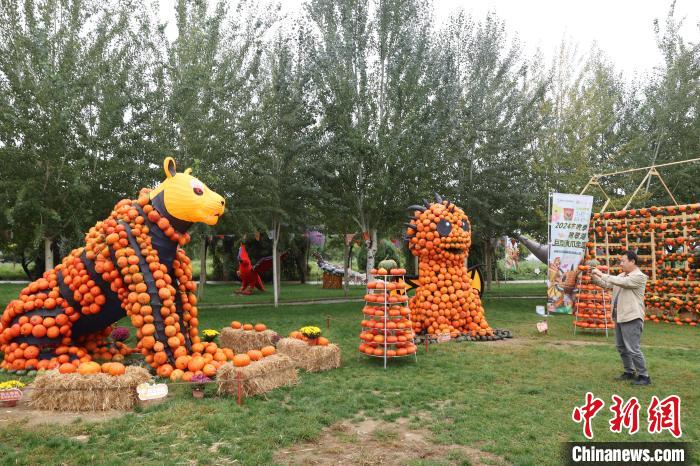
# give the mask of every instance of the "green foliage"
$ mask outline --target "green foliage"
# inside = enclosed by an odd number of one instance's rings
[[[178,0],[175,5],[177,37],[169,41],[148,2],[98,2],[94,0],[8,0],[0,9],[0,251],[35,276],[43,270],[43,240],[50,237],[57,257],[79,245],[88,226],[107,215],[119,197],[135,197],[140,187],[152,186],[162,178],[161,160],[169,154],[227,199],[227,211],[216,227],[195,226],[191,235],[214,232],[240,235],[279,229],[279,251],[294,250],[294,260],[284,266],[288,276],[304,277],[305,246],[295,240],[309,227],[331,234],[369,231],[381,238],[400,236],[405,207],[437,192],[465,208],[474,228],[471,263],[484,263],[491,275],[496,238],[519,231],[543,238],[548,191],[578,192],[594,173],[687,159],[700,154],[700,46],[684,39],[673,8],[655,27],[664,63],[643,81],[627,82],[599,49],[582,54],[564,42],[556,60],[549,66],[537,55],[530,58],[494,13],[481,18],[456,13],[443,25],[432,24],[432,5],[425,0],[355,1],[308,0],[298,20],[280,19],[277,11],[248,0],[207,2]],[[696,202],[698,164],[660,170],[679,202]],[[602,187],[616,199],[610,207],[619,208],[627,201],[644,174],[603,179]],[[669,204],[668,195],[655,180],[643,188],[636,204]],[[214,263],[220,275],[235,269],[230,247]],[[383,258],[371,233],[362,255]]]
[[[0,96],[0,194],[0,230],[11,233],[0,235],[0,246],[26,265],[43,239],[80,238],[88,225],[110,210],[118,196],[135,195],[133,186],[144,186],[150,181],[147,160],[137,155],[144,149],[139,136],[147,95],[148,54],[141,54],[152,31],[149,22],[139,13],[143,7],[139,2],[117,4],[84,0],[43,0],[38,2],[10,1],[0,4]]]
[[[380,241],[377,250],[375,268],[378,262],[385,259],[393,259],[398,263],[400,267],[404,266],[406,262],[404,257],[402,257],[401,251],[396,248],[389,240],[384,239]],[[366,270],[367,264],[367,253],[366,249],[360,249],[357,258],[357,263],[360,270]]]

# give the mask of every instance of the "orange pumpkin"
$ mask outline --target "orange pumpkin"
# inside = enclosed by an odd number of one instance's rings
[[[60,365],[58,369],[61,374],[75,373],[76,369],[75,365],[68,363],[64,363]]]
[[[91,361],[81,363],[78,367],[78,373],[82,375],[90,375],[97,374],[101,372],[101,367],[98,363]]]
[[[243,367],[248,366],[251,362],[251,361],[250,357],[246,354],[236,354],[233,359],[233,362],[234,366],[239,367]]]
[[[259,323],[254,326],[254,330],[258,332],[262,332],[266,330],[267,328],[265,324]]]
[[[263,357],[271,356],[271,355],[275,354],[276,350],[277,349],[273,346],[266,346],[262,348],[261,348],[260,352],[262,353]]]
[[[247,354],[251,360],[252,361],[257,361],[261,360],[264,356],[262,352],[259,350],[251,350],[247,352]]]
[[[203,374],[208,377],[212,377],[216,375],[217,371],[217,367],[212,364],[205,364],[202,370]]]
[[[188,366],[187,366],[190,371],[195,372],[201,370],[204,366],[206,362],[204,358],[200,356],[195,356],[191,358],[192,359],[188,362]]]
[[[114,362],[110,363],[109,371],[109,375],[113,376],[117,376],[125,374],[126,368],[124,365],[118,362]]]

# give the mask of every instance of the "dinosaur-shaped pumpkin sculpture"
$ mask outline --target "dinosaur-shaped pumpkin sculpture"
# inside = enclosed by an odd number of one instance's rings
[[[215,226],[224,211],[225,200],[190,174],[190,169],[177,174],[174,160],[168,157],[164,162],[165,180],[153,190],[142,189],[138,200],[121,199],[107,219],[96,223],[85,236],[85,246],[74,250],[56,267],[22,290],[19,298],[11,301],[0,318],[0,349],[5,357],[0,366],[9,370],[54,368],[63,363],[77,364],[98,357],[111,357],[105,338],[111,330],[110,325],[125,316],[130,317],[138,339],[137,348],[160,376],[187,379],[200,370],[209,374],[234,355],[212,343],[201,343],[198,334],[198,317],[196,291],[189,259],[181,247],[189,241],[188,227],[197,222]]]
[[[409,249],[419,260],[419,286],[414,297],[410,299],[409,304],[415,332],[433,334],[450,333],[452,337],[465,334],[481,339],[501,339],[501,331],[495,332],[489,325],[484,315],[484,311],[478,291],[471,286],[471,278],[465,263],[471,243],[471,226],[468,218],[462,209],[436,195],[436,202],[410,206],[408,210],[413,214],[407,226],[407,237]]]

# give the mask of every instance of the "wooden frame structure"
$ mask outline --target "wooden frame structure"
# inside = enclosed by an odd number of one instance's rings
[[[625,170],[602,174],[593,175],[583,189],[580,194],[585,194],[588,189],[597,187],[600,192],[604,195],[606,200],[600,212],[605,212],[609,205],[615,208],[614,202],[600,184],[600,180],[603,178],[647,170],[646,174],[622,210],[627,210],[640,191],[645,182],[650,182],[652,175],[657,177],[676,207],[678,203],[658,171],[658,168],[696,162],[700,162],[700,157],[686,160],[653,165],[646,167]]]
[[[686,160],[592,176],[580,194],[591,188],[598,188],[605,197],[605,202],[600,212],[594,214],[590,224],[586,260],[596,259],[608,268],[608,273],[617,274],[621,270],[611,259],[627,250],[637,251],[640,269],[650,277],[645,296],[648,320],[695,326],[700,323],[700,204],[680,205],[660,174],[658,168],[700,161],[700,157]],[[608,206],[616,207],[599,182],[601,178],[636,172],[644,170],[646,174],[622,209],[615,212],[606,212]],[[646,183],[656,176],[674,204],[669,206],[629,209]]]

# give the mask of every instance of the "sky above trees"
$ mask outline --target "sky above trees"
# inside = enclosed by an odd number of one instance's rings
[[[591,0],[584,2],[553,0],[442,0],[433,2],[436,23],[443,23],[460,9],[480,19],[492,11],[505,22],[508,33],[511,37],[518,36],[526,53],[532,55],[540,51],[548,62],[553,60],[563,40],[577,45],[581,61],[593,46],[600,48],[618,70],[624,73],[626,79],[642,78],[663,62],[663,57],[657,46],[653,26],[655,18],[663,21],[673,1],[669,0]],[[700,42],[700,0],[676,0],[675,5],[676,17],[684,20],[679,33],[690,42]],[[160,0],[158,15],[161,21],[169,23],[165,33],[172,41],[177,35],[174,18],[174,6],[177,0]],[[280,0],[281,12],[292,19],[301,14],[301,2],[297,0]]]

